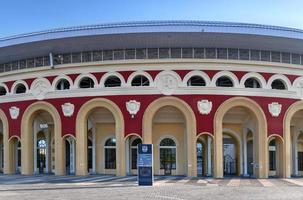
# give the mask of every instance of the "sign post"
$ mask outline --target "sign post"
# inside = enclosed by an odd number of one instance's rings
[[[152,144],[139,144],[138,147],[138,160],[137,164],[138,170],[138,185],[141,186],[152,186],[154,177],[153,174],[153,151]]]

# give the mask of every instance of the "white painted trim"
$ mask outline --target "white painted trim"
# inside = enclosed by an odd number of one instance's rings
[[[68,81],[70,85],[70,89],[74,88],[74,85],[72,79],[68,76],[64,74],[62,74],[54,78],[54,80],[52,82],[52,89],[53,91],[57,90],[56,88],[60,80],[61,81],[63,79],[67,80]]]
[[[281,74],[276,74],[272,75],[269,79],[267,83],[267,89],[271,89],[272,88],[271,85],[273,81],[278,79],[282,81],[285,85],[286,86],[286,90],[291,90],[291,86],[292,86],[290,81],[285,75]]]
[[[261,87],[262,88],[266,88],[267,85],[266,82],[265,78],[260,74],[255,72],[250,72],[246,74],[242,77],[242,78],[240,82],[240,86],[241,88],[245,88],[245,81],[250,78],[253,78],[258,81]]]
[[[153,79],[150,74],[144,71],[140,70],[141,71],[136,71],[129,75],[129,77],[128,77],[126,85],[130,87],[131,85],[132,80],[137,76],[142,75],[140,76],[145,76],[149,81],[149,86],[154,86],[154,82]],[[146,87],[145,85],[144,87]]]
[[[111,71],[106,73],[101,77],[100,82],[100,84],[99,84],[101,88],[105,88],[105,86],[104,85],[106,80],[110,77],[114,76],[120,79],[121,83],[121,87],[124,87],[126,83],[125,84],[125,80],[123,76],[118,72]]]
[[[204,79],[205,83],[206,83],[206,87],[211,85],[211,81],[209,77],[205,72],[197,70],[193,70],[195,71],[191,71],[186,74],[183,79],[182,86],[186,87],[190,87],[191,86],[187,86],[187,83],[190,78],[194,76],[198,76]]]
[[[19,81],[15,81],[12,86],[11,89],[11,94],[16,94],[16,88],[19,84],[23,84],[24,85],[26,89],[26,94],[29,90],[29,87],[27,83],[23,80],[17,80]]]
[[[239,81],[236,75],[233,73],[229,71],[221,71],[219,72],[218,72],[213,76],[211,85],[214,87],[216,87],[216,83],[219,78],[222,77],[226,77],[230,78],[233,83],[233,87],[235,88],[239,88],[240,87],[239,85]]]
[[[92,79],[94,82],[94,88],[100,87],[99,86],[98,82],[96,78],[93,74],[89,73],[83,73],[79,75],[78,75],[76,79],[75,80],[74,84],[74,88],[83,89],[79,87],[80,85],[80,83],[82,79],[87,77]]]
[[[182,86],[182,81],[178,73],[177,73],[174,71],[164,70],[160,72],[160,74],[159,72],[155,78],[155,86],[161,77],[162,76],[166,74],[172,75],[173,76],[177,79],[178,87]]]
[[[30,92],[32,92],[34,88],[33,88],[38,81],[42,80],[46,82],[50,87],[51,85],[51,84],[49,80],[45,78],[41,77],[39,77],[34,80],[33,81],[30,88]]]

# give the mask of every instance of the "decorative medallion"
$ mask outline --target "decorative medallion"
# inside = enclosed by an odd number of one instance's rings
[[[212,108],[212,102],[207,100],[202,100],[197,102],[197,106],[199,111],[202,115],[207,115],[211,112]]]
[[[17,119],[19,115],[20,111],[21,110],[17,107],[14,106],[9,108],[10,115],[12,119]]]
[[[62,111],[65,117],[71,117],[73,115],[74,111],[74,104],[70,103],[65,103],[61,105]]]
[[[269,113],[270,112],[273,117],[278,117],[280,115],[282,107],[282,105],[277,102],[272,102],[274,103],[268,104]]]
[[[160,77],[157,77],[156,82],[157,87],[160,91],[162,94],[167,95],[172,95],[177,87],[178,87],[178,80],[176,76],[173,73],[169,72],[161,72],[163,73],[158,76]]]
[[[138,102],[135,100],[131,100],[127,102],[126,101],[126,106],[127,110],[130,114],[133,119],[135,115],[136,115],[140,108],[140,102]]]
[[[51,87],[51,86],[47,79],[43,78],[42,78],[35,80],[33,83],[32,89],[31,90],[33,94],[36,98],[38,100],[43,100]]]

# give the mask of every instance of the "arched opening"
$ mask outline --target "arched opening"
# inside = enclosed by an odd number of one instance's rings
[[[224,176],[239,176],[241,175],[240,162],[240,143],[237,139],[236,136],[231,133],[227,132],[224,132],[223,135],[223,162]]]
[[[136,76],[132,79],[131,86],[149,86],[150,84],[150,83],[147,77],[142,75],[138,75]]]
[[[105,80],[104,85],[106,87],[121,87],[121,81],[119,77],[115,76],[110,76]]]
[[[15,90],[15,94],[19,94],[26,93],[26,88],[24,84],[20,83],[16,85]]]
[[[231,150],[230,151],[231,157],[235,160],[229,159],[236,164],[236,170],[233,171],[233,174],[247,176],[258,177],[258,178],[262,177],[266,178],[268,172],[264,166],[266,166],[266,159],[267,153],[264,153],[266,149],[267,128],[265,115],[259,105],[250,99],[242,97],[234,97],[223,102],[218,109],[215,115],[214,121],[215,127],[215,148],[214,146],[215,155],[214,164],[215,164],[214,173],[215,177],[220,178],[224,177],[224,165],[227,161],[224,161],[225,151],[227,144]]]
[[[223,77],[219,77],[216,82],[216,86],[219,87],[233,87],[234,85],[232,80],[230,80],[232,79],[226,76],[221,76]]]
[[[269,139],[268,144],[268,173],[270,177],[282,177],[283,175],[283,142],[281,138],[277,136],[273,136]]]
[[[165,138],[160,141],[159,150],[160,166],[160,170],[164,170],[164,175],[172,175],[172,170],[176,170],[176,156],[177,158],[176,152],[177,154],[176,148],[176,144],[174,140],[170,138]]]
[[[131,135],[127,137],[125,141],[126,145],[125,144],[126,150],[125,148],[126,164],[126,171],[128,175],[136,175],[138,170],[137,167],[137,160],[138,154],[137,156],[138,145],[141,144],[142,144],[142,142],[141,138],[136,135]]]
[[[271,85],[272,90],[273,89],[280,90],[286,90],[287,89],[286,85],[282,80],[278,79],[277,79],[273,81]]]
[[[85,77],[81,79],[79,84],[79,88],[94,88],[95,84],[92,78],[88,77]]]
[[[44,102],[37,102],[28,107],[25,111],[22,118],[21,125],[22,160],[21,159],[22,169],[22,174],[30,175],[34,173],[37,174],[45,173],[43,174],[50,174],[54,173],[57,175],[64,175],[64,164],[62,161],[64,157],[63,154],[63,147],[61,135],[61,121],[60,116],[56,109],[48,103]]]
[[[7,94],[7,89],[6,91],[5,87],[0,86],[0,96],[3,96]]]
[[[261,88],[260,82],[256,79],[254,78],[249,78],[245,81],[244,86],[245,84],[245,88]]]
[[[70,89],[70,84],[68,80],[64,79],[60,79],[57,84],[56,87],[57,90],[66,90]]]
[[[68,136],[64,138],[65,154],[65,170],[66,174],[75,174],[75,148],[76,142],[73,136]]]
[[[187,82],[187,86],[206,86],[206,83],[204,79],[200,76],[192,76]]]
[[[197,176],[212,176],[213,172],[212,173],[213,154],[213,140],[211,136],[207,134],[203,134],[197,138],[197,142],[196,146],[197,152]]]

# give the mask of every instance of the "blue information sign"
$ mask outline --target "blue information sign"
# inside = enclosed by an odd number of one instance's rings
[[[152,144],[139,144],[138,147],[138,156],[137,160],[138,174],[138,185],[141,186],[149,186],[153,185],[153,168],[152,170],[153,164],[153,153]]]

